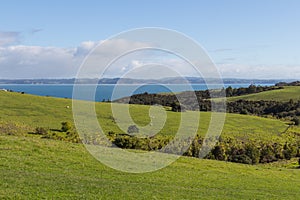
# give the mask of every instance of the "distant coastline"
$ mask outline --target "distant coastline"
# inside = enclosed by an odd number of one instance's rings
[[[205,80],[203,78],[195,77],[184,77],[186,78],[178,77],[168,77],[170,78],[154,79],[141,79],[119,78],[104,78],[99,80],[94,78],[95,79],[87,79],[89,78],[77,80],[75,78],[65,79],[0,79],[0,84],[33,84],[37,85],[42,84],[72,84],[76,83],[85,84],[188,84],[186,83],[195,84],[206,84],[206,81],[218,84],[220,80],[209,78]],[[280,82],[289,82],[296,81],[293,79],[244,79],[228,78],[224,78],[223,81],[224,84],[256,84],[254,85],[263,84],[274,84]]]

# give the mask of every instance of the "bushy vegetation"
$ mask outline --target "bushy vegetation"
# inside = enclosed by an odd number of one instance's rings
[[[294,138],[283,144],[277,141],[258,141],[248,140],[248,141],[222,137],[205,158],[209,159],[233,162],[248,164],[268,163],[284,159],[289,160],[295,157],[300,157],[300,135],[294,134],[285,136],[288,138]],[[194,138],[180,139],[175,139],[171,136],[167,136],[141,137],[125,134],[117,134],[113,132],[109,132],[107,136],[113,144],[120,148],[129,149],[143,150],[147,151],[158,150],[165,153],[183,155],[198,158],[204,139],[203,137],[198,135]],[[93,137],[91,141],[84,139],[85,143],[97,145],[102,145],[101,138]],[[209,139],[213,140],[214,138]]]
[[[37,127],[35,130],[34,134],[41,135],[47,135],[49,130],[45,129],[47,128],[41,127]]]
[[[66,132],[72,129],[72,124],[69,122],[63,122],[62,121],[61,126],[62,124],[61,131]]]
[[[226,93],[226,97],[230,97],[246,95],[251,94],[263,92],[268,91],[282,89],[284,88],[280,86],[261,86],[251,85],[247,88],[242,88],[244,87],[238,88],[232,88],[231,86],[227,87],[225,91]]]
[[[287,102],[265,101],[264,102],[263,100],[259,101],[237,100],[239,101],[229,102],[227,104],[227,110],[230,114],[231,113],[250,114],[259,116],[270,115],[277,118],[286,118],[293,119],[293,117],[295,121],[296,116],[300,116],[300,101],[296,101],[291,100]]]

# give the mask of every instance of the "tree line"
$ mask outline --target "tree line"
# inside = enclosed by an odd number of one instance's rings
[[[218,108],[224,108],[224,102],[212,99],[211,96],[218,97],[216,96],[221,96],[222,93],[229,97],[230,96],[236,96],[255,93],[271,90],[280,89],[283,87],[273,86],[259,86],[251,85],[247,88],[235,88],[229,87],[225,89],[220,90],[216,90],[194,91],[196,92],[189,91],[183,92],[176,95],[174,94],[150,94],[146,93],[133,95],[129,97],[124,98],[114,101],[120,103],[138,104],[147,105],[156,105],[156,104],[164,106],[171,107],[172,111],[181,112],[186,110],[201,111],[212,111],[213,107],[215,111],[225,111],[223,110],[218,110]],[[282,102],[261,100],[257,101],[239,100],[231,102],[226,102],[226,112],[232,113],[245,114],[249,114],[253,115],[262,116],[270,115],[277,118],[288,118],[296,121],[298,116],[300,116],[300,101],[291,100],[287,102]]]

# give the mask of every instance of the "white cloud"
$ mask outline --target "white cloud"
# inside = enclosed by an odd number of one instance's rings
[[[72,48],[49,47],[17,45],[5,46],[0,47],[0,78],[4,79],[27,78],[68,78],[75,77],[79,68],[85,57],[88,53],[103,41],[87,41],[81,43],[78,47]],[[143,43],[120,40],[111,40],[111,41],[104,43],[103,47],[93,53],[89,60],[97,62],[97,66],[101,66],[102,62],[101,59],[110,58],[117,55],[121,52],[133,48],[139,48],[145,46]],[[91,78],[97,77],[93,71],[86,76],[94,76]],[[117,68],[112,71],[112,74],[121,71]]]
[[[94,48],[101,43],[102,47],[94,52],[90,59],[95,69],[91,68],[87,76],[97,77],[97,68],[102,66],[105,61],[118,56],[123,52],[134,49],[141,49],[149,45],[145,43],[117,39],[119,40],[101,41],[86,41],[73,48],[47,47],[36,46],[10,45],[12,43],[17,42],[17,34],[4,34],[0,31],[0,36],[6,35],[0,39],[0,67],[0,79],[29,78],[68,78],[75,77],[80,66],[86,55]],[[128,77],[131,70],[133,75],[143,76],[142,72],[149,77],[165,77],[180,74],[183,76],[199,76],[194,68],[185,61],[177,57],[163,53],[154,52],[149,50],[137,50],[123,56],[115,60],[107,70],[106,77],[113,77],[121,76],[126,72]],[[223,78],[239,78],[286,79],[290,78],[295,79],[300,79],[300,65],[258,65],[230,64],[219,64],[216,66]],[[204,75],[210,74],[213,69],[208,67],[204,62],[196,61],[200,67]],[[148,65],[156,65],[155,70],[151,70]],[[158,66],[167,66],[160,71]],[[138,69],[147,66],[149,67],[144,69]],[[143,77],[133,77],[136,78],[145,78]],[[173,69],[176,73],[171,72]]]
[[[73,54],[75,49],[70,49],[51,47],[27,46],[18,45],[14,46],[4,47],[0,48],[0,78],[7,78],[11,79],[18,78],[33,78],[70,77],[75,76],[76,72],[76,66],[78,66],[78,60],[74,59]]]
[[[74,55],[75,56],[85,56],[93,49],[98,45],[100,44],[100,40],[99,42],[91,41],[85,41],[83,42],[77,47],[75,52]]]

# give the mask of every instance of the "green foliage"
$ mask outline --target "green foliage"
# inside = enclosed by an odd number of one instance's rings
[[[235,139],[228,137],[222,137],[205,158],[209,159],[225,161],[248,164],[268,163],[284,159],[290,160],[298,155],[297,151],[300,147],[300,138],[296,136],[297,138],[283,145],[275,141],[249,141],[245,142],[242,140]],[[173,154],[177,154],[194,157],[198,158],[203,141],[203,137],[197,135],[195,138],[175,139],[169,136],[161,136],[157,135],[153,137],[140,138],[136,136],[125,134],[118,134],[110,132],[106,135],[112,143],[118,147],[126,149],[134,149],[147,151],[160,150],[163,152]],[[95,143],[90,141],[87,143]]]
[[[218,144],[218,145],[215,146],[211,152],[214,157],[214,159],[218,160],[222,160],[222,161],[226,160],[226,156],[227,158],[225,151],[226,151],[223,145]]]
[[[249,112],[245,109],[242,109],[240,112],[240,114],[247,115],[248,113]]]
[[[272,145],[268,144],[262,144],[260,152],[261,152],[260,155],[260,162],[263,163],[267,163],[275,161],[277,161],[277,159],[273,150]]]
[[[250,142],[245,144],[245,155],[252,161],[248,163],[251,164],[255,164],[259,163],[260,155],[260,150],[257,145],[256,145],[253,143]]]
[[[295,157],[297,153],[297,149],[300,148],[299,146],[297,147],[294,145],[287,143],[286,142],[283,148],[283,155],[285,159],[289,160],[293,157]]]
[[[63,122],[61,123],[62,127],[61,125],[61,131],[66,132],[72,129],[72,124],[69,122]]]

